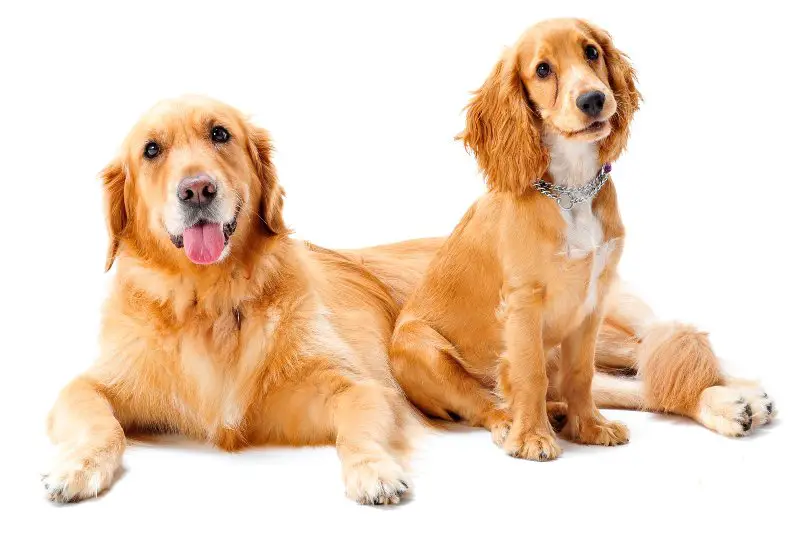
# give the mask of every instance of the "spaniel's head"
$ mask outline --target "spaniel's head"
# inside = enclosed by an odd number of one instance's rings
[[[223,262],[237,246],[242,246],[259,231],[267,235],[278,235],[287,232],[281,217],[283,191],[278,182],[270,159],[271,145],[267,132],[253,126],[236,109],[205,97],[185,97],[159,103],[143,116],[126,138],[120,155],[103,170],[108,227],[111,239],[105,267],[110,268],[122,244],[141,258],[179,265],[187,260],[199,266]]]
[[[543,139],[546,133],[576,142],[597,143],[600,163],[611,162],[617,158],[626,145],[630,121],[639,104],[640,95],[635,85],[635,73],[625,55],[615,48],[608,33],[584,21],[573,19],[557,19],[540,23],[527,30],[515,45],[506,51],[483,86],[479,89],[468,107],[466,128],[461,137],[474,152],[485,175],[489,189],[522,193],[533,180],[544,176],[549,164],[549,154]]]

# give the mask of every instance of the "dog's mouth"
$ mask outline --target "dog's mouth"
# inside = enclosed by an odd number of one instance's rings
[[[595,121],[585,128],[569,132],[563,132],[567,138],[583,138],[598,139],[606,136],[610,133],[611,127],[608,120],[603,120],[599,121]]]
[[[204,265],[212,264],[221,258],[230,238],[236,231],[238,212],[231,221],[224,223],[201,220],[185,229],[181,235],[170,235],[171,240],[177,248],[183,248],[188,258],[195,264]]]

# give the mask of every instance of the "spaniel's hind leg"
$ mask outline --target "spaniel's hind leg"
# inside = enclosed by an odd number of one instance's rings
[[[390,351],[390,360],[393,373],[411,402],[426,415],[446,420],[461,421],[473,426],[484,427],[491,430],[494,442],[501,445],[508,433],[511,423],[509,412],[503,409],[493,391],[481,383],[459,363],[456,350],[444,337],[420,320],[409,320],[399,324],[394,334]]]

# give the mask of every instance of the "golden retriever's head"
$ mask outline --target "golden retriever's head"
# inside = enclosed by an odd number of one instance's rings
[[[615,161],[625,146],[632,114],[638,109],[640,96],[635,85],[635,73],[625,55],[615,48],[608,33],[584,21],[573,19],[557,19],[540,23],[527,30],[515,45],[506,52],[468,106],[466,128],[461,137],[476,156],[491,189],[522,193],[532,181],[546,174],[549,163],[549,154],[543,139],[545,135],[556,135],[574,142],[598,143],[600,163]]]
[[[103,170],[108,226],[111,240],[105,268],[110,268],[122,242],[140,256],[173,264],[188,259],[193,263],[203,265],[222,262],[237,245],[241,246],[257,231],[277,236],[286,232],[282,217],[283,190],[278,183],[270,158],[271,146],[267,132],[253,126],[236,109],[205,97],[186,97],[159,103],[144,115],[125,140],[121,155]]]

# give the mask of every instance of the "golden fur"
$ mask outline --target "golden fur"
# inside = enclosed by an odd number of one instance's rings
[[[63,502],[93,497],[110,486],[120,467],[128,433],[137,430],[177,432],[228,450],[271,442],[297,445],[335,443],[340,457],[347,496],[363,503],[396,503],[409,487],[405,466],[409,431],[415,420],[390,372],[388,349],[399,307],[408,303],[405,318],[398,323],[392,365],[406,386],[406,395],[429,414],[449,419],[460,417],[495,428],[497,441],[505,439],[509,415],[493,396],[496,376],[487,343],[497,343],[496,311],[516,328],[508,338],[522,348],[537,318],[527,323],[525,311],[545,307],[551,320],[540,350],[522,350],[523,363],[575,325],[574,300],[581,297],[585,263],[539,262],[557,246],[558,221],[547,201],[520,198],[524,165],[544,164],[546,152],[532,153],[520,162],[495,135],[499,132],[511,143],[528,143],[539,131],[531,105],[520,106],[520,92],[499,98],[494,80],[473,102],[465,136],[487,173],[492,193],[477,203],[450,239],[423,239],[359,250],[333,251],[292,240],[282,217],[283,193],[271,162],[269,136],[230,107],[202,97],[165,102],[149,111],[129,135],[120,154],[102,173],[110,241],[106,269],[118,262],[113,285],[103,316],[100,359],[62,391],[49,417],[49,434],[60,450],[56,461],[43,480],[49,498]],[[592,342],[583,335],[579,341],[572,388],[590,386],[597,406],[670,412],[686,415],[721,433],[740,436],[774,416],[772,402],[754,384],[724,379],[705,336],[689,326],[657,322],[645,305],[608,278],[602,281],[606,312],[596,340],[594,361],[599,372],[591,379]],[[174,197],[177,179],[198,172],[212,172],[219,180],[228,214],[237,212],[237,227],[221,260],[207,266],[192,264],[167,234],[167,223],[175,225]],[[554,304],[546,286],[532,284],[525,269],[507,283],[487,243],[511,220],[527,225],[544,250],[533,259],[566,298]],[[559,346],[548,351],[545,382],[539,360],[503,382],[506,397],[523,388],[519,404],[536,403],[539,429],[547,408],[553,425],[566,423],[563,403],[537,398],[563,364]],[[616,133],[602,144],[610,160],[621,151],[635,100],[626,101],[615,91],[618,118],[610,119]],[[621,234],[610,186],[597,199],[607,231]],[[209,127],[219,122],[229,128],[233,141],[223,146],[209,144]],[[158,161],[143,161],[142,145],[154,138],[165,148]],[[523,112],[498,131],[493,121],[512,102]],[[420,376],[443,380],[451,397],[414,380]],[[431,328],[437,311],[432,300],[454,317],[440,329]],[[514,136],[525,115],[534,121],[527,140]],[[611,59],[604,72],[611,83],[626,71]],[[512,266],[530,266],[524,253],[513,256]],[[538,366],[537,383],[525,383],[532,366]],[[465,344],[485,357],[463,357]],[[549,400],[560,400],[563,391],[553,385]],[[509,81],[507,66],[505,60],[495,69]],[[605,33],[593,33],[599,44],[609,46]],[[571,396],[591,404],[584,389]],[[425,298],[435,277],[443,284]],[[574,422],[570,431],[594,436]],[[549,218],[547,225],[536,222],[539,210]],[[486,146],[493,146],[499,158],[487,157]],[[505,292],[505,306],[497,306],[501,287]],[[512,249],[518,242],[504,238],[503,246]],[[464,277],[464,267],[472,268],[473,278]],[[564,278],[557,266],[572,272]]]

